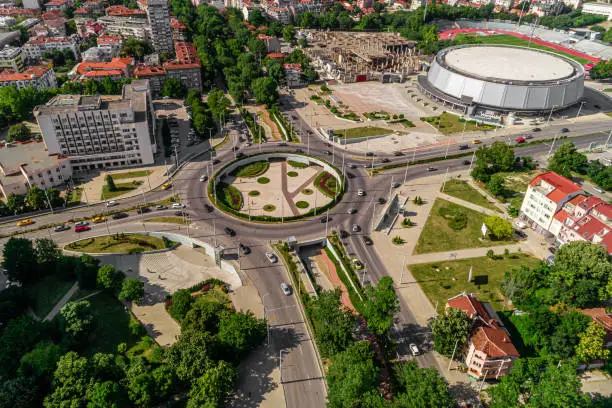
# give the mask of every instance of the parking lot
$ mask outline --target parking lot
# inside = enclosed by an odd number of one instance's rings
[[[170,99],[154,100],[156,117],[159,119],[167,119],[170,130],[170,142],[169,146],[165,146],[165,156],[176,158],[185,155],[185,149],[202,142],[191,126],[191,116],[190,109],[184,105],[182,100]]]

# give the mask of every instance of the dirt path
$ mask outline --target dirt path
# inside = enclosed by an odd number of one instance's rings
[[[340,279],[334,263],[329,257],[325,251],[322,251],[321,255],[321,259],[325,262],[326,267],[329,272],[329,279],[334,287],[338,287],[342,290],[341,298],[342,304],[348,308],[355,313],[357,313],[353,305],[352,304],[346,287]]]
[[[293,200],[295,193],[292,197],[288,190],[287,175],[287,164],[284,160],[281,164],[281,186],[283,197],[289,206],[294,216],[300,215],[299,209],[298,209]]]
[[[272,131],[272,135],[273,139],[278,140],[283,140],[282,134],[281,133],[276,124],[271,118],[269,113],[265,106],[262,105],[257,107],[261,110],[258,112],[263,119],[266,124],[270,127]]]

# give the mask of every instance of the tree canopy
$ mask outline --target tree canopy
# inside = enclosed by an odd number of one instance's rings
[[[586,170],[588,161],[586,156],[582,153],[578,152],[574,144],[570,142],[565,142],[557,149],[549,160],[548,169],[566,177],[571,178],[571,173],[572,171],[583,174]]]
[[[452,356],[454,351],[456,357],[467,341],[471,324],[471,319],[467,316],[465,312],[460,309],[448,307],[444,312],[431,321],[431,326],[434,338],[434,349],[438,352],[448,357]]]
[[[394,316],[399,310],[399,300],[394,288],[394,283],[392,278],[388,276],[384,276],[379,281],[376,286],[367,286],[365,289],[365,295],[366,299],[363,304],[363,314],[368,324],[368,328],[374,333],[381,336],[387,333],[392,326]]]

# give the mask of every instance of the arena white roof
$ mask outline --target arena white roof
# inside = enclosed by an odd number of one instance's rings
[[[479,46],[454,49],[449,51],[445,57],[445,62],[448,66],[464,73],[478,76],[505,80],[528,81],[545,81],[565,78],[572,75],[574,68],[570,63],[559,57],[538,51],[518,48]]]

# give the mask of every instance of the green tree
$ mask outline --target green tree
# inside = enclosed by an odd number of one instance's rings
[[[52,382],[53,390],[45,399],[43,404],[45,408],[81,407],[85,405],[87,397],[87,391],[91,384],[90,374],[88,362],[85,357],[80,357],[75,351],[70,351],[62,356],[58,362],[57,367],[54,373]]]
[[[472,172],[472,177],[483,182],[488,182],[492,174],[504,171],[508,171],[513,168],[515,161],[513,148],[507,145],[503,142],[494,142],[490,147],[484,146],[480,147],[476,152],[476,158],[474,170]]]
[[[399,408],[451,408],[456,406],[454,398],[450,395],[446,381],[434,368],[427,368],[423,369],[419,367],[415,360],[394,365],[395,376],[399,384],[399,390],[393,402],[393,406]]]
[[[39,238],[35,240],[34,253],[41,272],[41,275],[54,273],[56,268],[57,263],[61,255],[61,253],[54,241],[48,238]]]
[[[114,180],[113,178],[109,173],[105,178],[107,188],[109,192],[113,192],[117,191],[117,188],[114,182]]]
[[[20,123],[11,126],[8,131],[7,142],[14,142],[12,141],[21,142],[26,141],[32,138],[31,132],[28,126],[22,123]]]
[[[125,394],[118,383],[111,381],[106,381],[104,382],[98,382],[94,384],[91,393],[91,399],[87,404],[87,408],[116,408],[126,406],[126,398]]]
[[[218,332],[221,316],[227,311],[227,307],[221,303],[216,301],[211,301],[203,297],[200,297],[192,304],[181,323],[182,330],[206,331],[214,335]]]
[[[215,90],[208,93],[207,102],[213,117],[216,121],[226,118],[228,113],[228,109],[230,105],[230,101],[224,94],[223,90]]]
[[[167,398],[172,392],[175,386],[176,380],[176,376],[174,372],[171,368],[164,364],[156,368],[151,372],[151,376],[154,382],[155,386],[155,391],[157,398]]]
[[[505,178],[500,174],[493,174],[490,178],[486,185],[488,190],[495,196],[505,196],[505,185],[504,187]]]
[[[79,285],[80,289],[94,289],[96,286],[97,276],[97,272],[99,268],[100,261],[88,254],[83,254],[75,263],[75,274],[77,278]]]
[[[61,347],[49,341],[38,342],[34,348],[34,349],[23,356],[20,361],[19,373],[22,375],[29,376],[31,375],[37,378],[46,377],[54,372],[57,363],[62,354]]]
[[[570,142],[565,142],[555,152],[549,161],[548,169],[566,177],[571,178],[571,172],[573,171],[584,174],[586,170],[588,161],[586,155],[578,152],[574,144]]]
[[[185,289],[180,289],[173,293],[172,298],[172,303],[168,310],[172,317],[179,321],[182,321],[191,308],[193,300],[189,291]]]
[[[97,284],[98,288],[108,291],[112,293],[117,293],[121,290],[122,283],[126,276],[124,272],[116,269],[113,265],[104,265],[98,269],[97,276]]]
[[[26,199],[28,206],[34,210],[38,210],[43,208],[47,205],[46,199],[45,192],[38,187],[34,185],[34,186],[30,187],[26,195]]]
[[[131,278],[123,281],[122,285],[121,290],[118,296],[119,300],[126,301],[139,302],[144,296],[144,283],[140,280],[135,278]]]
[[[188,408],[209,407],[216,407],[220,408],[225,406],[225,398],[232,392],[234,383],[237,377],[237,373],[235,368],[227,362],[221,360],[217,362],[215,366],[208,368],[203,375],[198,378],[193,382],[188,395],[189,399],[187,405]]]
[[[282,34],[283,40],[289,43],[293,43],[295,41],[296,31],[294,26],[292,25],[286,25],[283,27]]]
[[[251,87],[257,104],[264,104],[270,107],[277,102],[278,98],[277,85],[276,81],[272,78],[268,77],[264,77],[260,78],[256,78],[251,84]]]
[[[595,360],[607,360],[610,356],[610,350],[605,347],[606,331],[600,324],[594,321],[591,321],[586,331],[578,335],[580,340],[576,348],[576,355],[579,360],[587,364]]]
[[[31,408],[36,406],[40,406],[40,399],[42,398],[39,394],[39,387],[37,386],[34,377],[28,377],[20,376],[13,378],[6,378],[0,381],[0,407],[23,408]]]
[[[378,391],[378,384],[377,377],[379,370],[375,363],[375,357],[374,352],[370,343],[366,341],[360,341],[350,345],[346,350],[332,357],[327,376],[328,390],[328,408],[349,408],[360,406],[360,402],[364,397],[370,393]]]
[[[123,46],[121,51],[121,55],[126,56],[131,56],[140,61],[144,60],[144,56],[153,52],[153,48],[149,42],[140,40],[133,38],[128,38],[123,42]]]
[[[460,309],[448,307],[444,312],[431,321],[431,326],[434,338],[434,350],[450,358],[455,350],[455,358],[459,355],[458,351],[462,349],[468,338],[469,331],[472,322],[465,312]]]
[[[3,267],[9,280],[26,284],[34,282],[38,276],[35,252],[31,240],[24,238],[17,238],[11,237],[6,243],[3,248]]]
[[[506,220],[496,216],[485,216],[484,219],[484,223],[489,231],[494,237],[494,238],[499,240],[506,239],[511,237],[514,231],[511,223]]]
[[[399,311],[399,301],[394,288],[394,283],[391,277],[385,276],[379,280],[376,286],[369,285],[365,289],[365,295],[366,299],[363,304],[363,314],[367,322],[369,329],[374,333],[380,336],[384,335],[392,327],[394,314]]]
[[[11,212],[16,213],[14,214],[19,213],[23,211],[25,201],[25,197],[22,195],[18,195],[12,194],[8,196],[7,201],[7,207]],[[0,90],[2,89],[4,88],[0,88]]]
[[[187,94],[187,89],[183,83],[179,79],[173,78],[167,78],[164,83],[162,90],[162,96],[166,97],[175,98],[182,98]]]
[[[179,380],[184,382],[188,382],[203,375],[210,364],[210,359],[214,358],[214,354],[216,345],[214,339],[209,333],[190,330],[187,331],[182,331],[178,341],[169,348],[166,354],[166,360],[168,364],[175,372]]]
[[[612,190],[612,166],[606,166],[602,164],[599,160],[594,160],[589,163],[587,170],[587,174],[591,179],[595,183],[601,188],[607,191]]]
[[[60,314],[63,320],[63,330],[75,339],[79,339],[88,335],[93,326],[94,318],[91,308],[91,303],[87,300],[77,301],[69,302],[60,309]]]
[[[225,349],[228,357],[238,361],[247,353],[262,343],[266,335],[266,325],[264,320],[255,318],[249,310],[247,313],[240,312],[230,313],[226,313],[221,316],[219,327],[219,331],[217,335],[217,339],[221,347]]]
[[[4,378],[10,377],[18,368],[20,358],[26,353],[33,348],[34,345],[40,341],[43,329],[41,324],[28,315],[23,315],[19,317],[9,321],[4,329],[2,336],[0,336],[0,375]]]
[[[318,346],[322,355],[326,357],[330,357],[342,351],[353,342],[354,337],[353,333],[356,321],[356,317],[348,310],[343,306],[340,299],[342,292],[338,289],[321,292],[318,297],[314,299],[310,307],[311,313],[310,313]]]

